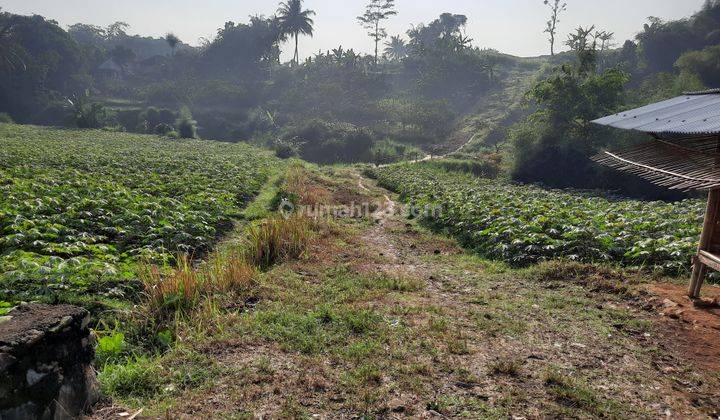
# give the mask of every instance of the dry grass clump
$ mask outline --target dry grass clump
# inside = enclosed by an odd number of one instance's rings
[[[266,270],[277,263],[291,259],[299,258],[304,252],[310,242],[311,232],[311,223],[307,218],[295,216],[287,219],[279,218],[268,219],[261,224],[250,229],[248,236],[248,245],[245,251],[246,261],[262,270]]]
[[[156,266],[150,267],[141,274],[145,292],[145,304],[150,313],[158,315],[169,314],[176,312],[186,312],[196,307],[203,299],[210,298],[217,294],[235,293],[240,294],[246,293],[253,288],[256,270],[253,266],[249,264],[242,253],[233,250],[233,252],[213,255],[208,262],[198,267],[193,266],[191,258],[186,255],[182,255],[177,258],[176,266],[172,268],[162,269]]]
[[[211,300],[217,296],[224,296],[231,293],[240,296],[248,294],[255,286],[255,281],[258,270],[266,270],[278,263],[300,257],[305,251],[310,241],[312,230],[311,220],[298,216],[287,219],[277,218],[267,219],[260,224],[249,229],[245,246],[226,251],[219,251],[212,255],[206,263],[194,266],[191,258],[185,254],[176,258],[176,265],[171,268],[149,267],[141,273],[145,291],[145,304],[150,313],[156,318],[163,318],[167,315],[177,312],[186,313],[195,308],[204,300]]]
[[[332,203],[332,196],[331,192],[312,181],[307,170],[301,166],[297,165],[288,169],[285,176],[285,183],[283,188],[286,192],[298,197],[298,204],[307,206],[328,205]]]

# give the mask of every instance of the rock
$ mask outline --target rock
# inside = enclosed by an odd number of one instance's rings
[[[81,308],[68,305],[53,306],[36,304],[24,304],[10,311],[11,319],[0,324],[0,419],[74,418],[79,417],[99,398],[99,387],[94,370],[91,365],[94,355],[93,340],[88,326],[90,321],[88,312]]]
[[[17,359],[11,355],[7,353],[0,353],[0,374],[6,370],[8,368],[17,362]]]
[[[677,307],[678,305],[677,303],[669,299],[664,299],[663,302],[663,306],[666,308],[670,308]]]
[[[388,406],[393,413],[402,413],[406,411],[405,403],[401,400],[396,398],[397,399],[392,399],[388,404]]]

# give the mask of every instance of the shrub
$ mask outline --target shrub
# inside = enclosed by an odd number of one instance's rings
[[[5,113],[0,113],[0,123],[12,123],[14,122],[12,118],[9,114]]]
[[[113,114],[100,103],[87,103],[84,98],[75,98],[74,104],[74,121],[78,128],[102,128],[111,122]]]
[[[291,141],[281,139],[277,139],[274,144],[273,148],[277,157],[281,159],[287,159],[298,156],[299,152],[299,148],[297,144],[296,144]]]
[[[176,124],[177,132],[180,138],[194,139],[197,138],[197,122],[191,118],[193,117],[189,113],[189,111],[185,111],[181,117],[177,120]]]
[[[138,122],[137,127],[138,131],[145,133],[165,134],[168,132],[172,131],[172,124],[178,119],[178,114],[168,109],[160,109],[153,107],[149,107],[138,115]],[[164,130],[168,127],[171,129],[163,132],[158,132],[158,127]]]
[[[174,128],[170,125],[165,123],[161,123],[157,125],[156,125],[153,131],[155,134],[163,136],[167,136],[174,131]]]
[[[486,156],[477,158],[476,160],[464,159],[445,159],[433,162],[433,164],[448,171],[466,173],[479,177],[489,178],[492,179],[497,178],[501,170],[500,164],[501,160],[500,155],[488,155]]]
[[[303,159],[318,163],[357,162],[371,160],[371,149],[374,143],[372,134],[369,130],[346,123],[330,123],[316,119],[290,128],[283,137],[283,141],[299,145],[300,154]]]
[[[716,45],[704,49],[700,51],[694,51],[688,52],[681,56],[674,65],[682,71],[697,75],[705,85],[712,87],[716,87],[720,86],[720,45]]]
[[[378,107],[391,122],[400,125],[401,131],[397,134],[403,137],[411,136],[415,134],[417,139],[422,139],[422,142],[430,141],[447,136],[452,128],[452,123],[455,118],[455,114],[447,102],[441,101],[418,101],[398,99],[388,99],[379,102]]]

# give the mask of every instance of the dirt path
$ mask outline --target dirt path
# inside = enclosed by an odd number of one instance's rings
[[[651,295],[626,294],[601,285],[614,280],[604,271],[571,264],[553,264],[517,271],[470,255],[451,240],[404,218],[394,195],[354,171],[346,170],[312,178],[329,195],[350,202],[373,198],[380,202],[371,218],[335,220],[321,228],[306,257],[275,268],[263,276],[257,305],[243,313],[223,313],[212,334],[187,349],[202,356],[214,374],[208,380],[146,402],[148,416],[184,418],[218,417],[235,418],[370,418],[600,418],[699,418],[717,416],[720,393],[717,370],[685,361],[681,349],[668,345],[671,317],[659,317]]]

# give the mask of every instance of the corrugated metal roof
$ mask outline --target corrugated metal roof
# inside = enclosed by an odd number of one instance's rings
[[[688,134],[692,135],[707,134],[720,134],[720,90],[713,91],[689,93],[679,97],[598,119],[592,122],[598,124],[623,129],[636,130],[653,134]]]

